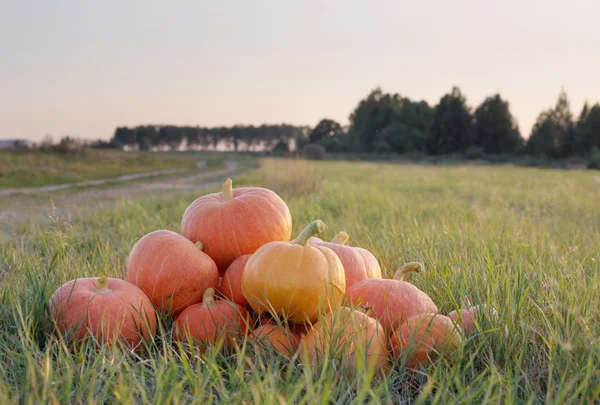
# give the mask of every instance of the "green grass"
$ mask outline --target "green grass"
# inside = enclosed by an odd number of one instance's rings
[[[176,169],[194,169],[198,160],[206,160],[209,165],[215,160],[214,154],[204,153],[160,153],[126,152],[114,150],[97,150],[91,149],[84,152],[75,154],[66,154],[55,152],[29,151],[21,152],[0,151],[0,188],[38,186],[68,183],[87,180],[109,178],[129,174]]]
[[[422,260],[428,270],[409,279],[432,297],[443,314],[457,308],[464,297],[476,304],[485,303],[497,309],[500,322],[483,322],[479,331],[466,340],[455,363],[443,362],[412,375],[397,364],[386,380],[373,379],[362,369],[355,380],[348,380],[338,369],[344,359],[333,358],[317,369],[269,355],[207,353],[188,360],[170,342],[169,324],[163,319],[161,332],[145,354],[134,355],[106,349],[96,353],[89,345],[73,351],[52,338],[46,303],[53,290],[72,278],[99,275],[124,277],[127,253],[142,235],[158,228],[177,230],[182,213],[196,195],[145,201],[123,201],[112,211],[98,211],[71,224],[59,218],[51,227],[30,228],[26,238],[3,245],[0,253],[0,403],[134,403],[350,403],[590,403],[600,401],[600,186],[591,172],[494,167],[443,167],[365,163],[318,162],[312,163],[266,160],[260,169],[241,177],[237,184],[269,186],[282,195],[292,211],[295,235],[307,222],[320,218],[329,226],[325,239],[333,237],[340,229],[349,232],[353,244],[368,248],[378,257],[388,277],[405,261]]]

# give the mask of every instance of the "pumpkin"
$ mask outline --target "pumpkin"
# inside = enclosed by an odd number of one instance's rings
[[[466,309],[464,309],[460,312],[460,316],[457,311],[453,311],[448,314],[448,317],[460,325],[462,329],[467,335],[471,333],[475,326],[475,320],[481,316],[481,313],[486,311],[486,305],[485,304],[478,306],[471,306]],[[496,320],[497,316],[496,310],[492,308],[488,311],[491,317]]]
[[[346,246],[345,244],[349,239],[347,232],[341,232],[330,242],[325,242],[318,238],[311,238],[310,243],[313,245],[324,246],[334,251],[340,259],[344,268],[345,273],[346,287],[347,288],[360,281],[371,278],[382,278],[381,269],[377,260],[368,250],[362,248]]]
[[[201,241],[204,245],[204,252],[214,260],[222,274],[235,259],[243,255],[253,253],[264,244],[275,241],[290,241],[292,222],[290,211],[284,201],[273,191],[263,188],[253,187],[232,189],[232,182],[229,178],[224,184],[222,192],[206,195],[197,199],[188,206],[183,216],[181,224],[180,233],[194,243]]]
[[[358,282],[347,289],[346,294],[352,305],[367,305],[371,307],[375,318],[380,321],[385,331],[389,333],[399,324],[411,317],[422,313],[437,312],[438,308],[428,295],[410,283],[403,281],[406,274],[410,272],[419,272],[423,269],[419,263],[413,262],[404,265],[395,274],[393,279],[368,279]]]
[[[182,236],[174,232],[165,230],[159,230],[147,234],[136,243],[127,260],[127,280],[142,289],[157,307],[168,313],[178,314],[187,307],[200,302],[204,291],[210,287],[216,287],[218,282],[218,271],[215,262],[197,246]]]
[[[292,354],[297,350],[298,344],[298,337],[288,328],[286,328],[282,323],[281,325],[270,322],[264,322],[254,330],[249,340],[259,351],[266,345],[273,348],[277,352],[287,356]]]
[[[375,373],[381,375],[386,374],[390,366],[387,345],[387,335],[379,323],[365,313],[360,311],[344,307],[325,315],[302,337],[299,350],[301,355],[308,356],[308,360],[314,365],[328,353],[335,357],[348,358],[350,362],[350,368],[347,370],[352,378],[359,363],[373,368]]]
[[[408,319],[392,334],[391,341],[392,351],[397,358],[401,360],[405,360],[408,368],[414,369],[434,361],[440,356],[444,354],[452,354],[460,345],[462,341],[461,336],[455,324],[450,318],[439,314],[428,313],[416,315]]]
[[[113,344],[119,342],[131,349],[138,349],[144,341],[148,341],[156,332],[156,316],[152,304],[144,292],[134,285],[123,280],[113,278],[102,277],[98,278],[82,278],[70,281],[61,286],[54,292],[49,301],[50,314],[60,334],[77,342],[91,336],[100,344]]]
[[[204,292],[202,303],[193,305],[185,309],[175,321],[173,337],[176,342],[187,342],[191,340],[199,344],[202,351],[209,347],[223,343],[224,348],[233,348],[237,343],[238,339],[246,335],[249,319],[249,315],[245,308],[225,300],[215,300],[213,288],[209,288]]]
[[[225,272],[220,286],[219,291],[224,298],[244,307],[248,306],[248,302],[242,292],[242,276],[246,265],[251,256],[252,255],[243,255],[232,262]]]
[[[259,313],[270,313],[292,323],[315,322],[320,312],[326,312],[341,305],[345,290],[345,279],[343,266],[336,254],[331,250],[322,246],[313,246],[309,244],[310,237],[323,231],[326,227],[322,221],[317,220],[307,226],[292,244],[285,242],[271,242],[258,249],[247,262],[242,279],[243,293],[253,310]]]

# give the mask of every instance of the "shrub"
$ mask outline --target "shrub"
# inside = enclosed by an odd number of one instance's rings
[[[590,157],[588,160],[587,167],[589,169],[600,169],[600,149],[596,147],[594,147],[591,152]]]
[[[326,156],[326,149],[322,145],[314,144],[309,144],[304,147],[302,151],[303,151],[302,155],[306,158],[308,159],[315,160],[321,160],[325,158]]]
[[[473,146],[469,146],[469,148],[465,151],[464,156],[466,159],[470,160],[483,159],[485,155],[483,150],[481,147]]]
[[[392,152],[392,148],[387,141],[377,141],[375,145],[375,153],[382,154],[384,154]]]

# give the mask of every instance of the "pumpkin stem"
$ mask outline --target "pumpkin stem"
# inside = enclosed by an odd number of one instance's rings
[[[223,187],[223,193],[222,191],[223,197],[223,201],[228,201],[234,198],[233,196],[233,192],[232,181],[229,177],[224,184]]]
[[[295,244],[304,246],[308,245],[309,239],[313,236],[315,236],[323,232],[327,227],[321,220],[316,220],[311,223],[303,229],[294,242]]]
[[[361,305],[357,310],[367,315],[368,316],[372,316],[373,314],[373,306],[369,305]]]
[[[407,273],[413,272],[420,273],[423,269],[423,267],[421,263],[417,262],[409,262],[400,267],[400,268],[395,274],[392,279],[399,281],[403,281]]]
[[[106,276],[102,276],[97,280],[96,289],[98,290],[107,289],[108,287],[108,279]]]
[[[214,298],[215,292],[214,288],[210,287],[204,290],[202,303],[204,307],[209,307],[214,305]]]
[[[331,242],[332,243],[336,244],[345,245],[349,239],[349,235],[346,232],[342,231],[338,233]]]
[[[203,250],[204,248],[204,246],[202,242],[201,241],[197,241],[195,244],[196,246],[199,250]]]

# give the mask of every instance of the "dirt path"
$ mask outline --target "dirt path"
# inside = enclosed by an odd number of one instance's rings
[[[17,231],[19,226],[30,222],[48,221],[51,214],[55,213],[61,216],[70,217],[75,217],[91,210],[108,207],[122,199],[151,198],[194,190],[204,190],[217,187],[228,177],[233,177],[248,169],[235,161],[225,161],[223,169],[193,174],[175,178],[164,178],[145,181],[130,181],[132,180],[152,177],[157,175],[148,176],[132,175],[124,180],[111,179],[102,181],[89,181],[71,184],[67,187],[59,187],[55,186],[30,188],[25,192],[0,195],[0,235],[9,236]]]
[[[0,197],[22,194],[36,194],[64,190],[73,188],[99,186],[102,185],[115,183],[119,183],[150,177],[162,176],[190,171],[190,169],[171,169],[169,170],[154,171],[148,172],[131,174],[110,178],[99,179],[76,182],[54,185],[34,187],[22,187],[16,188],[0,189]],[[200,161],[196,163],[197,168],[202,168],[206,167],[206,161]]]

